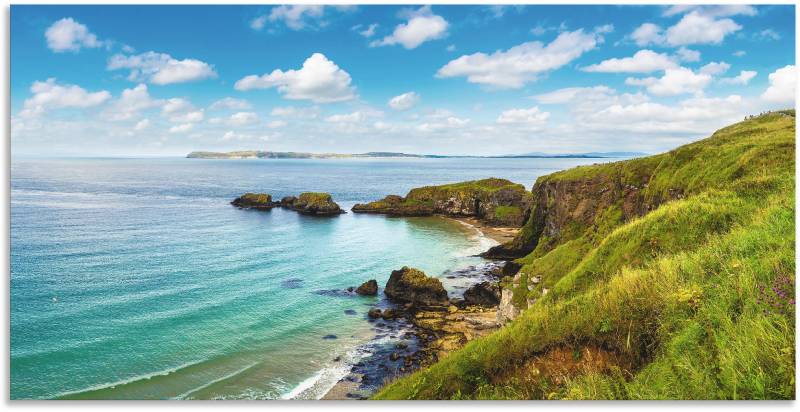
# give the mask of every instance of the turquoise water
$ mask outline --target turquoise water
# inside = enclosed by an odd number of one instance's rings
[[[408,264],[434,275],[481,262],[472,255],[492,244],[469,227],[443,218],[394,218],[348,214],[332,218],[313,218],[278,209],[267,212],[240,210],[227,203],[245,190],[267,192],[276,197],[307,191],[329,191],[343,208],[394,193],[403,194],[413,187],[497,176],[531,186],[537,176],[580,164],[597,162],[590,159],[382,159],[320,160],[68,159],[14,159],[11,169],[11,398],[87,397],[92,398],[247,398],[318,397],[339,378],[343,367],[331,363],[334,356],[345,356],[372,336],[364,315],[377,298],[338,296],[319,292],[345,288],[375,277],[382,287],[392,270]],[[337,339],[321,338],[334,333]]]

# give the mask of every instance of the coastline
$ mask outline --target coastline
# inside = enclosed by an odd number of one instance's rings
[[[497,308],[484,308],[465,312],[459,311],[457,316],[445,315],[434,315],[439,321],[434,329],[440,332],[451,333],[455,330],[470,335],[469,341],[492,330],[485,325],[492,323],[496,317]],[[379,352],[361,357],[362,361],[356,364],[318,399],[323,400],[353,400],[364,399],[376,391],[364,394],[363,383],[367,381],[365,374],[357,372],[356,367],[371,361],[377,362]],[[502,244],[512,239],[520,229],[512,228],[492,227],[473,217],[461,217],[439,216],[447,219],[455,221],[475,231],[477,237],[493,244]],[[450,346],[447,339],[441,339],[437,342],[422,342],[417,335],[412,346],[416,347],[415,357],[427,351],[427,357],[432,353],[439,357],[443,353],[461,346],[466,342],[456,343],[454,347],[446,348],[442,346]],[[431,330],[424,327],[427,319],[431,319],[431,313],[422,311],[417,316],[418,321],[412,322],[407,322],[401,327],[404,332],[403,336],[411,336],[414,331],[419,332],[424,329]],[[473,284],[485,279],[485,275],[477,275],[478,272],[486,273],[485,269],[472,266],[465,269],[446,273],[449,279],[454,278],[453,274],[460,273],[462,279],[468,278]],[[407,370],[395,370],[391,380],[415,371],[414,367]],[[362,345],[359,349],[363,351],[370,346],[374,346],[374,340]],[[463,293],[465,287],[461,286],[456,294]],[[487,244],[479,241],[479,246],[485,248]],[[379,354],[386,356],[389,352]],[[471,325],[465,327],[465,322]],[[444,281],[445,274],[441,274]],[[475,330],[468,331],[471,327]]]

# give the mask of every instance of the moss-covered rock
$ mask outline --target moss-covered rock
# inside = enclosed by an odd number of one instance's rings
[[[390,300],[396,303],[409,303],[416,307],[448,306],[449,302],[447,293],[439,279],[428,277],[424,272],[414,268],[404,267],[402,269],[393,271],[386,285],[384,292]]]
[[[492,225],[520,227],[525,222],[530,206],[530,195],[523,186],[504,179],[491,178],[481,180],[436,186],[429,186],[412,189],[405,197],[390,195],[383,199],[365,204],[357,204],[351,209],[358,213],[376,213],[397,216],[426,216],[437,214],[465,217],[477,217]]]
[[[303,192],[295,200],[290,197],[286,197],[282,199],[281,206],[289,208],[303,214],[318,216],[327,216],[338,215],[346,212],[340,208],[338,204],[334,202],[331,195],[327,193],[315,192]]]
[[[372,279],[365,282],[356,289],[355,292],[360,295],[368,296],[372,296],[377,295],[378,289],[378,285],[376,280]]]
[[[272,201],[272,197],[270,194],[260,193],[246,193],[239,197],[238,197],[231,202],[232,205],[242,208],[262,209],[266,210],[277,206],[277,203]]]

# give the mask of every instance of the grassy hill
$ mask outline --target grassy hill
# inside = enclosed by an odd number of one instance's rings
[[[430,367],[386,385],[374,398],[381,399],[793,399],[795,395],[795,178],[795,111],[791,110],[756,117],[717,131],[710,137],[663,154],[621,162],[580,167],[541,177],[534,186],[532,214],[517,239],[501,247],[501,255],[520,256],[521,268],[516,286],[508,282],[521,315],[497,332],[471,342]]]

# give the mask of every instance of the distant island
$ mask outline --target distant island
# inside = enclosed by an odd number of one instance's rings
[[[537,152],[522,154],[516,154],[489,156],[467,155],[458,156],[440,155],[425,155],[394,152],[370,152],[354,154],[324,153],[294,152],[280,152],[248,150],[246,151],[218,152],[200,151],[194,151],[188,154],[186,158],[205,159],[325,159],[348,158],[631,158],[648,155],[641,152],[594,152],[571,154],[552,154]]]

